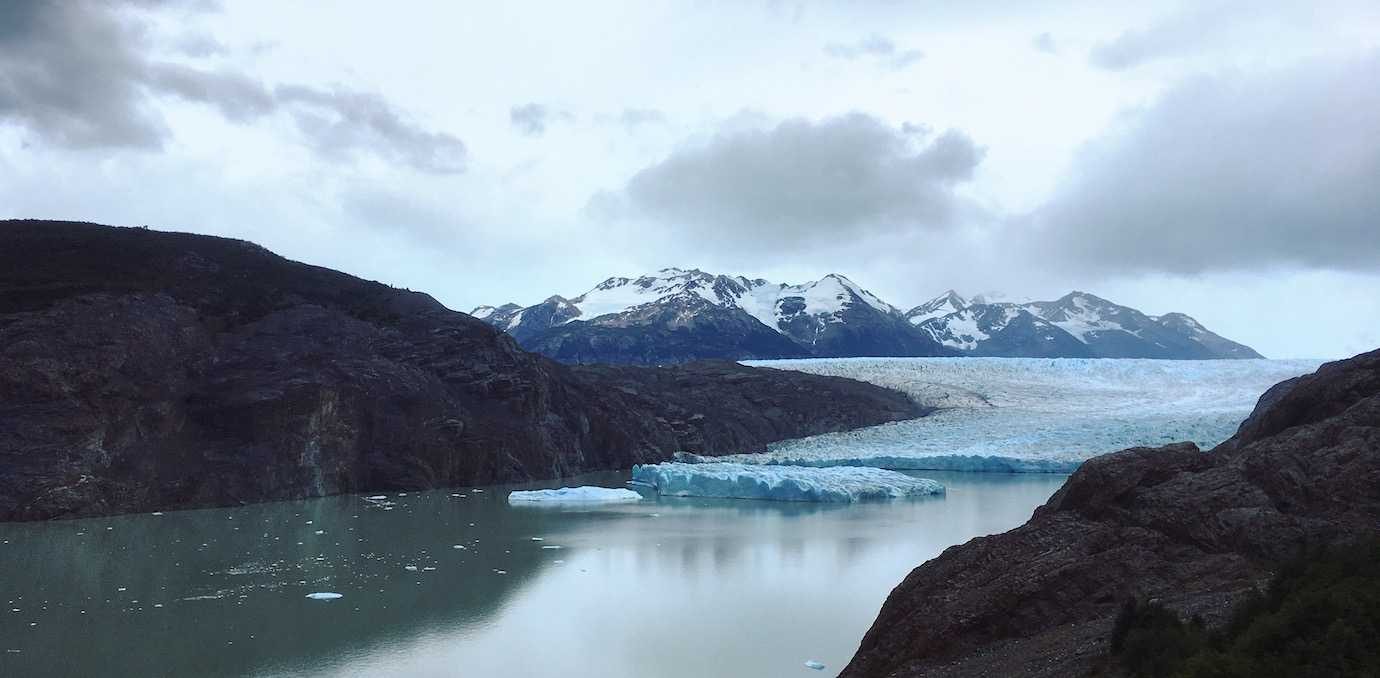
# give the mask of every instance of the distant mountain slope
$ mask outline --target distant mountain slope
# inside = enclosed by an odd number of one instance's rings
[[[524,346],[566,363],[663,364],[704,358],[757,359],[797,357],[957,355],[907,323],[901,312],[842,276],[832,275],[801,286],[673,268],[637,278],[613,277],[585,293],[567,300],[556,295],[533,307],[478,307],[472,314],[511,334]]]
[[[850,380],[716,362],[665,368],[570,367],[520,349],[512,339],[467,315],[449,310],[430,297],[280,257],[250,242],[205,236],[78,223],[0,220],[0,521],[237,504],[350,492],[427,488],[546,478],[665,460],[679,450],[713,454],[764,450],[768,442],[920,416],[923,410],[901,393]]]
[[[1154,317],[1079,291],[1054,301],[1017,304],[966,298],[951,290],[904,312],[838,274],[800,285],[775,284],[764,280],[672,268],[636,278],[612,277],[573,299],[554,295],[536,306],[478,306],[472,315],[512,335],[525,347],[568,363],[664,364],[704,358],[751,359],[808,357],[919,356],[1075,357],[1201,359],[1262,357],[1250,348],[1213,334],[1192,318],[1176,312]]]
[[[1094,357],[1206,359],[1213,358],[1258,358],[1263,357],[1250,348],[1225,339],[1208,331],[1190,317],[1177,312],[1158,317],[1148,316],[1134,309],[1119,305],[1087,293],[1075,291],[1053,302],[1035,302],[1026,306],[1035,314],[1064,330],[1088,346]]]

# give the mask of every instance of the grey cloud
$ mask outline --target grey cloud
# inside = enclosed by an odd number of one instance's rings
[[[358,150],[367,150],[426,172],[439,173],[463,172],[466,148],[461,140],[447,133],[427,131],[403,119],[396,109],[380,96],[340,87],[329,90],[298,85],[281,85],[274,89],[274,99],[290,108],[299,128],[317,151],[327,155],[347,155]]]
[[[157,148],[168,132],[160,116],[148,104],[140,82],[145,64],[135,48],[146,40],[141,28],[123,24],[103,4],[75,2],[55,3],[22,0],[0,3],[0,121],[12,121],[55,143],[76,148],[115,146]]]
[[[1224,4],[1198,6],[1195,10],[1174,14],[1151,26],[1140,30],[1128,30],[1112,40],[1095,45],[1089,54],[1089,60],[1093,65],[1112,70],[1128,69],[1156,59],[1196,50],[1211,44],[1222,31],[1253,17],[1254,8],[1246,6],[1236,10]]]
[[[825,53],[831,57],[848,60],[855,60],[863,58],[872,58],[893,69],[902,69],[924,59],[924,53],[917,49],[900,50],[892,40],[879,34],[871,34],[854,43],[827,43],[823,49]]]
[[[308,142],[318,150],[338,156],[365,149],[429,172],[460,172],[465,151],[463,143],[452,135],[426,131],[407,121],[380,96],[339,88],[329,91],[298,85],[282,85],[272,89],[259,81],[234,71],[215,71],[149,59],[150,40],[140,16],[120,10],[182,5],[186,11],[206,11],[212,4],[137,0],[125,3],[89,2],[44,3],[21,1],[0,4],[0,121],[18,124],[51,144],[73,148],[114,147],[160,149],[169,132],[155,104],[158,96],[171,96],[213,107],[232,122],[248,122],[282,112],[292,115]],[[204,50],[220,44],[196,47]]]
[[[1084,268],[1192,274],[1215,270],[1260,270],[1287,267],[1380,271],[1380,88],[1380,53],[1363,59],[1349,62],[1316,62],[1269,74],[1208,76],[1180,84],[1122,128],[1089,146],[1075,163],[1075,172],[1052,203],[1033,214],[1026,235],[1049,256]]]
[[[273,113],[279,103],[268,89],[260,82],[241,74],[229,71],[212,72],[173,63],[155,63],[147,66],[147,82],[155,90],[174,95],[187,100],[212,106],[228,119],[239,122],[247,121]]]
[[[768,129],[726,131],[703,145],[683,148],[664,160],[636,173],[619,192],[596,195],[588,210],[597,216],[638,218],[677,228],[694,228],[698,245],[787,249],[824,240],[860,236],[888,230],[944,229],[964,203],[955,193],[955,186],[970,180],[984,153],[964,134],[951,130],[935,137],[903,131],[866,114],[855,113],[816,122],[793,118]]]
[[[545,133],[550,123],[559,121],[564,122],[574,121],[574,115],[566,111],[553,109],[545,105],[537,103],[529,103],[523,105],[511,107],[509,116],[511,124],[524,134],[528,136],[540,136]]]
[[[1058,49],[1057,45],[1050,32],[1044,32],[1035,36],[1032,40],[1032,46],[1039,51],[1050,54],[1058,54]]]
[[[178,38],[174,44],[174,48],[185,55],[198,58],[223,55],[229,53],[229,47],[209,35],[198,33],[189,33]]]

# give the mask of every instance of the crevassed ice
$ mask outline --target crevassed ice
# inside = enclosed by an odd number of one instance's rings
[[[640,501],[643,497],[635,491],[622,488],[610,488],[587,486],[525,491],[512,491],[507,498],[510,504],[558,504],[581,503],[615,503]]]
[[[874,499],[889,499],[942,494],[945,487],[934,481],[880,468],[846,467],[823,468],[715,462],[694,463],[668,463],[633,466],[632,482],[652,488],[661,495],[813,502],[849,502]]]
[[[1320,360],[1234,360],[1192,361],[1108,359],[914,358],[851,358],[746,362],[754,365],[858,379],[907,392],[918,402],[941,410],[921,419],[783,442],[770,446],[768,453],[717,458],[724,461],[802,466],[868,466],[891,469],[940,469],[1021,472],[1069,472],[1091,456],[1131,447],[1190,440],[1207,449],[1231,436],[1265,390],[1282,380],[1315,370]]]

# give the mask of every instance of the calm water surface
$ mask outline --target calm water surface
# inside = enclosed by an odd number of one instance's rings
[[[758,501],[673,499],[579,509],[508,507],[505,488],[388,495],[386,502],[353,496],[235,508],[35,524],[0,524],[0,676],[540,676],[622,678],[657,676],[819,676],[802,662],[822,660],[831,676],[847,662],[889,591],[911,568],[951,545],[1018,525],[1063,482],[1065,476],[919,472],[949,486],[943,498],[849,505],[808,505]],[[626,475],[608,474],[534,487],[576,484],[621,485]],[[304,595],[324,591],[344,594],[338,601],[312,601]]]

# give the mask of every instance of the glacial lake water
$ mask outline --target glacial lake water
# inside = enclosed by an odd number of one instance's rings
[[[847,662],[887,594],[913,567],[951,545],[1018,526],[1064,482],[1061,475],[925,471],[949,488],[945,496],[912,500],[830,505],[743,500],[670,499],[581,508],[509,507],[506,487],[387,495],[386,501],[350,496],[232,508],[0,526],[0,676],[505,676],[551,677],[832,676]],[[583,484],[621,486],[627,474],[605,474],[523,488]],[[338,600],[308,600],[312,592],[340,592]],[[823,673],[803,667],[808,659],[825,663]]]

